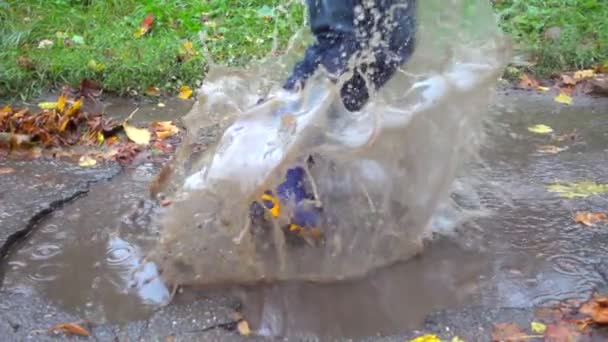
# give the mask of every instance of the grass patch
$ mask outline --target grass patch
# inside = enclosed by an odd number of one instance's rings
[[[0,0],[0,98],[29,98],[43,91],[66,84],[78,84],[84,77],[101,81],[107,91],[121,95],[141,93],[150,86],[156,86],[166,93],[174,94],[181,84],[193,86],[203,78],[205,66],[203,51],[198,35],[202,30],[209,38],[207,46],[215,61],[234,65],[263,56],[271,50],[274,31],[278,30],[279,41],[284,44],[300,25],[304,16],[304,10],[297,0],[285,5],[286,1],[273,0],[82,0]],[[142,20],[149,12],[156,16],[152,30],[141,38],[134,37]],[[193,42],[193,48],[198,54],[180,61],[179,57],[184,51],[184,42]],[[53,46],[42,49],[37,47],[43,40],[51,40]]]
[[[521,50],[531,53],[536,63],[534,70],[540,75],[547,76],[553,73],[566,70],[584,69],[608,62],[608,6],[605,0],[495,0],[495,8],[500,18],[500,25],[506,33],[510,34]]]

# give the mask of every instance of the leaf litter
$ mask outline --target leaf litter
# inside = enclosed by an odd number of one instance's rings
[[[75,98],[64,93],[55,101],[39,107],[49,108],[36,112],[25,109],[14,109],[8,106],[0,108],[0,154],[20,158],[34,159],[41,156],[43,152],[47,155],[75,160],[81,167],[93,167],[100,161],[114,161],[124,164],[129,163],[142,150],[142,146],[152,146],[161,153],[173,152],[173,145],[179,141],[170,138],[177,136],[180,131],[171,121],[154,122],[147,128],[138,128],[128,123],[128,119],[121,123],[105,117],[102,113],[93,114],[82,110],[84,97],[95,99],[101,92],[84,81],[77,93],[83,95]]]

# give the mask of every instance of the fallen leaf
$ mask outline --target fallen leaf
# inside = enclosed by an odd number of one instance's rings
[[[19,56],[17,59],[17,63],[19,66],[21,68],[25,70],[35,70],[35,65],[31,60],[26,57],[22,56]]]
[[[551,89],[548,87],[540,86],[539,85],[536,89],[540,91],[548,91]]]
[[[51,110],[57,108],[57,102],[40,102],[39,104],[38,102],[38,107],[42,109]]]
[[[167,106],[163,103],[161,102],[160,102],[156,105],[160,108],[163,108]]]
[[[139,29],[135,34],[135,37],[139,38],[143,36],[150,31],[154,22],[154,16],[151,12],[143,19]]]
[[[246,320],[242,320],[238,322],[237,327],[237,331],[243,336],[247,336],[251,335],[251,331],[248,323]]]
[[[14,168],[10,167],[0,167],[0,175],[4,175],[14,173],[16,170]]]
[[[555,100],[556,102],[569,105],[573,103],[572,97],[568,95],[563,92],[561,92],[556,96]]]
[[[531,330],[536,333],[541,334],[543,334],[546,330],[547,328],[545,324],[538,322],[531,322]]]
[[[179,93],[178,98],[183,99],[188,99],[192,96],[193,92],[191,88],[187,86],[183,85],[185,86],[181,86]]]
[[[45,40],[40,41],[38,45],[38,49],[44,49],[53,47],[54,43],[53,41],[48,39],[43,39]]]
[[[529,131],[534,133],[541,134],[548,134],[553,132],[553,129],[549,126],[542,124],[538,124],[527,128]]]
[[[575,342],[580,335],[580,333],[575,330],[577,328],[562,323],[555,325],[548,325],[546,330],[544,336],[546,342]]]
[[[583,198],[588,197],[594,195],[598,195],[608,193],[608,184],[599,184],[593,181],[584,181],[576,183],[560,183],[552,184],[547,186],[547,190],[550,192],[556,193],[563,197],[572,199],[573,198]]]
[[[495,324],[492,332],[492,341],[510,341],[512,342],[526,340],[527,336],[522,330],[519,326],[513,323],[499,323]]]
[[[179,128],[178,128],[174,125],[173,125],[172,121],[158,121],[152,123],[152,128],[155,132],[157,138],[161,139],[165,139],[178,133],[179,133]]]
[[[124,122],[123,127],[126,134],[129,139],[137,144],[142,145],[148,145],[151,137],[149,130],[137,128],[130,125],[126,122]]]
[[[182,62],[187,60],[197,55],[197,53],[192,42],[188,40],[186,40],[182,45],[179,50],[178,61]]]
[[[581,223],[587,226],[593,226],[597,223],[606,220],[608,217],[605,213],[601,213],[581,212],[577,212],[574,219],[576,223]]]
[[[582,305],[579,311],[581,313],[591,316],[594,322],[600,324],[608,324],[608,297],[595,297],[590,300]]]
[[[519,85],[521,88],[528,89],[535,89],[539,87],[540,85],[538,81],[530,76],[526,73],[523,73],[520,78],[520,82]]]
[[[86,156],[82,156],[79,160],[79,166],[84,167],[91,167],[96,165],[97,163],[98,162],[94,159],[90,157]]]
[[[537,151],[541,153],[551,154],[555,154],[559,153],[568,149],[568,147],[560,147],[553,145],[540,145],[542,146],[538,146]]]
[[[88,337],[90,334],[88,330],[76,323],[61,323],[63,324],[58,324],[51,328],[49,332],[54,333],[62,332],[71,334],[76,335]]]
[[[411,342],[441,342],[441,341],[436,335],[428,334],[427,335],[419,336],[409,341]]]
[[[92,59],[87,63],[87,67],[92,70],[99,73],[105,70],[105,65],[96,61],[97,60]]]
[[[59,112],[62,113],[65,111],[65,107],[67,99],[67,97],[63,94],[58,98],[56,107]]]
[[[580,70],[575,72],[574,75],[574,79],[576,80],[580,80],[593,77],[595,74],[595,70],[591,69],[586,69],[588,70]]]
[[[562,74],[561,77],[561,81],[564,85],[568,85],[572,86],[576,85],[577,81],[572,77],[571,76],[566,74]]]
[[[158,87],[154,86],[151,86],[147,88],[145,92],[147,96],[156,97],[160,96],[160,90]]]
[[[451,341],[452,342],[465,342],[464,340],[457,336],[454,336]]]

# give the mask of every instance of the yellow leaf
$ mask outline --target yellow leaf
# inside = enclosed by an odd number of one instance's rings
[[[588,197],[592,195],[597,195],[601,194],[608,193],[608,184],[599,184],[593,181],[583,181],[576,183],[560,183],[552,184],[547,186],[547,190],[550,192],[556,193],[565,198],[583,198]]]
[[[84,167],[91,167],[96,165],[97,163],[98,162],[94,159],[87,156],[82,156],[79,160],[79,166]]]
[[[574,74],[574,78],[575,80],[579,80],[592,77],[595,75],[595,71],[592,69],[586,69],[588,70],[584,70],[576,71]]]
[[[248,323],[246,320],[242,320],[238,322],[237,327],[238,332],[243,336],[247,336],[251,335],[251,331]]]
[[[39,108],[49,110],[57,108],[57,102],[41,102],[37,104]]]
[[[553,132],[553,129],[549,126],[542,124],[538,124],[527,128],[529,131],[534,133],[541,134],[548,134]]]
[[[146,34],[149,31],[146,28],[142,27],[140,27],[134,34],[135,37],[138,38],[139,38]]]
[[[70,116],[74,114],[81,108],[83,101],[83,99],[81,98],[77,101],[67,110],[66,115],[66,116]]]
[[[542,91],[549,91],[550,89],[550,88],[542,86],[538,86],[537,89],[537,90]]]
[[[441,342],[441,341],[436,335],[428,334],[427,335],[419,336],[409,341],[411,342]]]
[[[124,122],[123,127],[126,134],[129,139],[134,142],[141,145],[148,145],[151,137],[149,130],[137,128],[130,125],[126,122]]]
[[[457,336],[454,336],[451,341],[452,342],[465,342],[464,340]]]
[[[66,100],[66,96],[65,95],[61,95],[58,99],[56,109],[61,113],[63,113],[65,109]]]
[[[105,140],[105,136],[100,132],[98,132],[96,138],[99,144],[103,144]]]
[[[532,331],[538,334],[544,334],[547,328],[545,324],[537,322],[531,322],[531,327]]]
[[[92,59],[87,63],[88,68],[96,72],[100,72],[104,71],[105,67],[105,65],[96,61]]]
[[[180,89],[180,91],[178,97],[181,99],[187,99],[191,97],[193,92],[191,88],[187,86],[182,86]]]
[[[555,99],[556,102],[569,105],[573,103],[572,97],[562,92],[560,92]]]
[[[601,213],[581,212],[577,212],[574,217],[575,222],[583,224],[587,226],[593,226],[598,222],[606,220],[608,217],[605,213]]]

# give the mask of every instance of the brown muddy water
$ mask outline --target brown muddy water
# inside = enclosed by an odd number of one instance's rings
[[[417,257],[374,272],[363,279],[324,285],[291,283],[233,289],[226,294],[243,298],[245,315],[260,334],[298,336],[343,336],[360,337],[401,331],[419,326],[424,316],[436,310],[477,305],[492,307],[526,307],[550,304],[568,298],[584,298],[595,288],[606,284],[607,236],[602,227],[586,228],[572,222],[572,213],[578,210],[601,211],[606,206],[606,199],[600,196],[577,200],[562,199],[546,191],[544,186],[557,180],[572,181],[589,179],[608,183],[605,163],[608,146],[608,119],[605,115],[608,104],[563,108],[552,105],[551,100],[527,94],[513,96],[502,95],[493,109],[496,119],[491,123],[489,144],[482,151],[484,165],[470,170],[477,180],[472,187],[468,176],[460,177],[451,197],[464,209],[485,214],[460,225],[465,211],[447,211],[436,215],[434,227],[437,236]],[[57,305],[94,321],[124,322],[146,317],[168,299],[169,292],[155,277],[154,265],[142,266],[141,257],[154,242],[158,233],[150,218],[160,210],[148,200],[148,184],[159,166],[144,162],[131,168],[110,182],[95,185],[87,196],[51,214],[21,246],[14,250],[6,262],[7,269],[4,289],[47,298]],[[569,149],[557,155],[538,154],[536,145],[545,144],[548,138],[529,133],[526,128],[535,123],[548,124],[561,133],[577,128],[581,139],[568,143]],[[203,290],[185,289],[171,306],[206,296]],[[138,277],[132,278],[133,272],[140,272]]]

